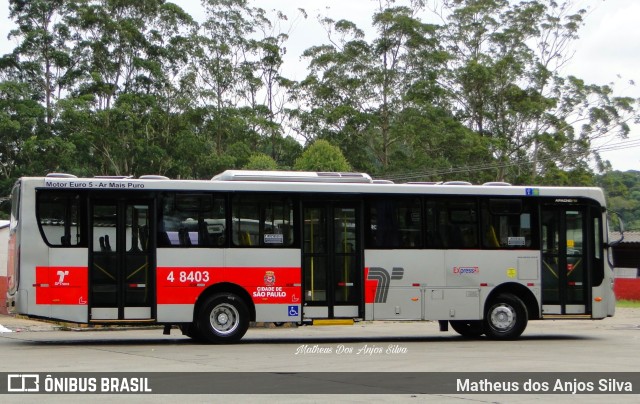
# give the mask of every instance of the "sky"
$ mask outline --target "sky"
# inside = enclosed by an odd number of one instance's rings
[[[574,55],[562,72],[563,75],[573,75],[590,83],[601,85],[613,83],[617,95],[640,98],[640,30],[637,25],[640,14],[640,0],[574,0],[575,5],[589,10],[580,33],[580,39],[574,43]],[[303,79],[305,62],[299,56],[308,47],[326,42],[326,34],[317,19],[317,15],[328,16],[335,20],[344,19],[350,20],[366,31],[378,2],[377,0],[256,0],[253,4],[267,10],[275,9],[283,11],[288,16],[287,27],[290,38],[286,45],[287,49],[284,66],[284,75],[295,80]],[[611,136],[594,143],[594,147],[598,148],[603,159],[609,160],[615,170],[640,170],[640,125],[633,125],[627,140]],[[8,16],[8,0],[0,0],[0,55],[10,52],[16,44],[7,39],[8,32],[14,27]],[[197,20],[204,19],[199,0],[176,0],[178,4]],[[297,9],[304,8],[308,17],[303,19]],[[639,86],[631,85],[629,81],[635,81]],[[430,4],[438,0],[427,0]]]

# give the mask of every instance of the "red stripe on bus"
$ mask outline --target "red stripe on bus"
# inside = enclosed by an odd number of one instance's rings
[[[36,304],[75,305],[86,305],[88,300],[88,267],[83,267],[56,266],[52,267],[36,267],[36,277],[35,290]]]
[[[288,286],[292,285],[301,285],[301,269],[297,267],[158,267],[156,271],[157,304],[194,304],[205,288],[216,283],[229,283],[241,286],[248,292],[254,302],[271,304],[300,303],[302,296],[301,286]]]
[[[375,302],[375,298],[376,290],[378,286],[378,280],[374,279],[370,280],[368,276],[369,272],[369,268],[365,266],[364,270],[365,274],[364,273],[365,285],[365,303],[369,304],[373,304]]]

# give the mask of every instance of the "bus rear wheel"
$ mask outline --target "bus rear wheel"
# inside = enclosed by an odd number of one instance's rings
[[[477,338],[481,336],[485,333],[484,328],[483,322],[480,320],[469,321],[459,320],[449,322],[454,331],[466,338]]]
[[[490,304],[487,309],[484,322],[485,324],[484,328],[487,336],[492,339],[514,339],[520,336],[526,327],[528,320],[528,315],[526,307],[521,299],[512,294],[506,293],[497,296]]]
[[[197,318],[197,335],[207,342],[214,343],[226,343],[235,342],[241,339],[245,334],[249,325],[249,312],[246,305],[241,298],[231,293],[220,293],[209,298],[202,306]]]

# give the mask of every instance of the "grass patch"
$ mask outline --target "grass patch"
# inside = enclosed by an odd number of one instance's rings
[[[630,308],[640,308],[640,301],[636,300],[617,300],[616,305],[617,307]]]

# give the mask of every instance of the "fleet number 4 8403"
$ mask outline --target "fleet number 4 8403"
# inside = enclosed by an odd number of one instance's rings
[[[207,282],[210,280],[209,271],[203,271],[191,270],[189,271],[177,271],[177,280],[182,283],[189,282]],[[174,271],[170,271],[166,279],[170,282],[174,282],[176,279],[176,275],[174,275]]]

